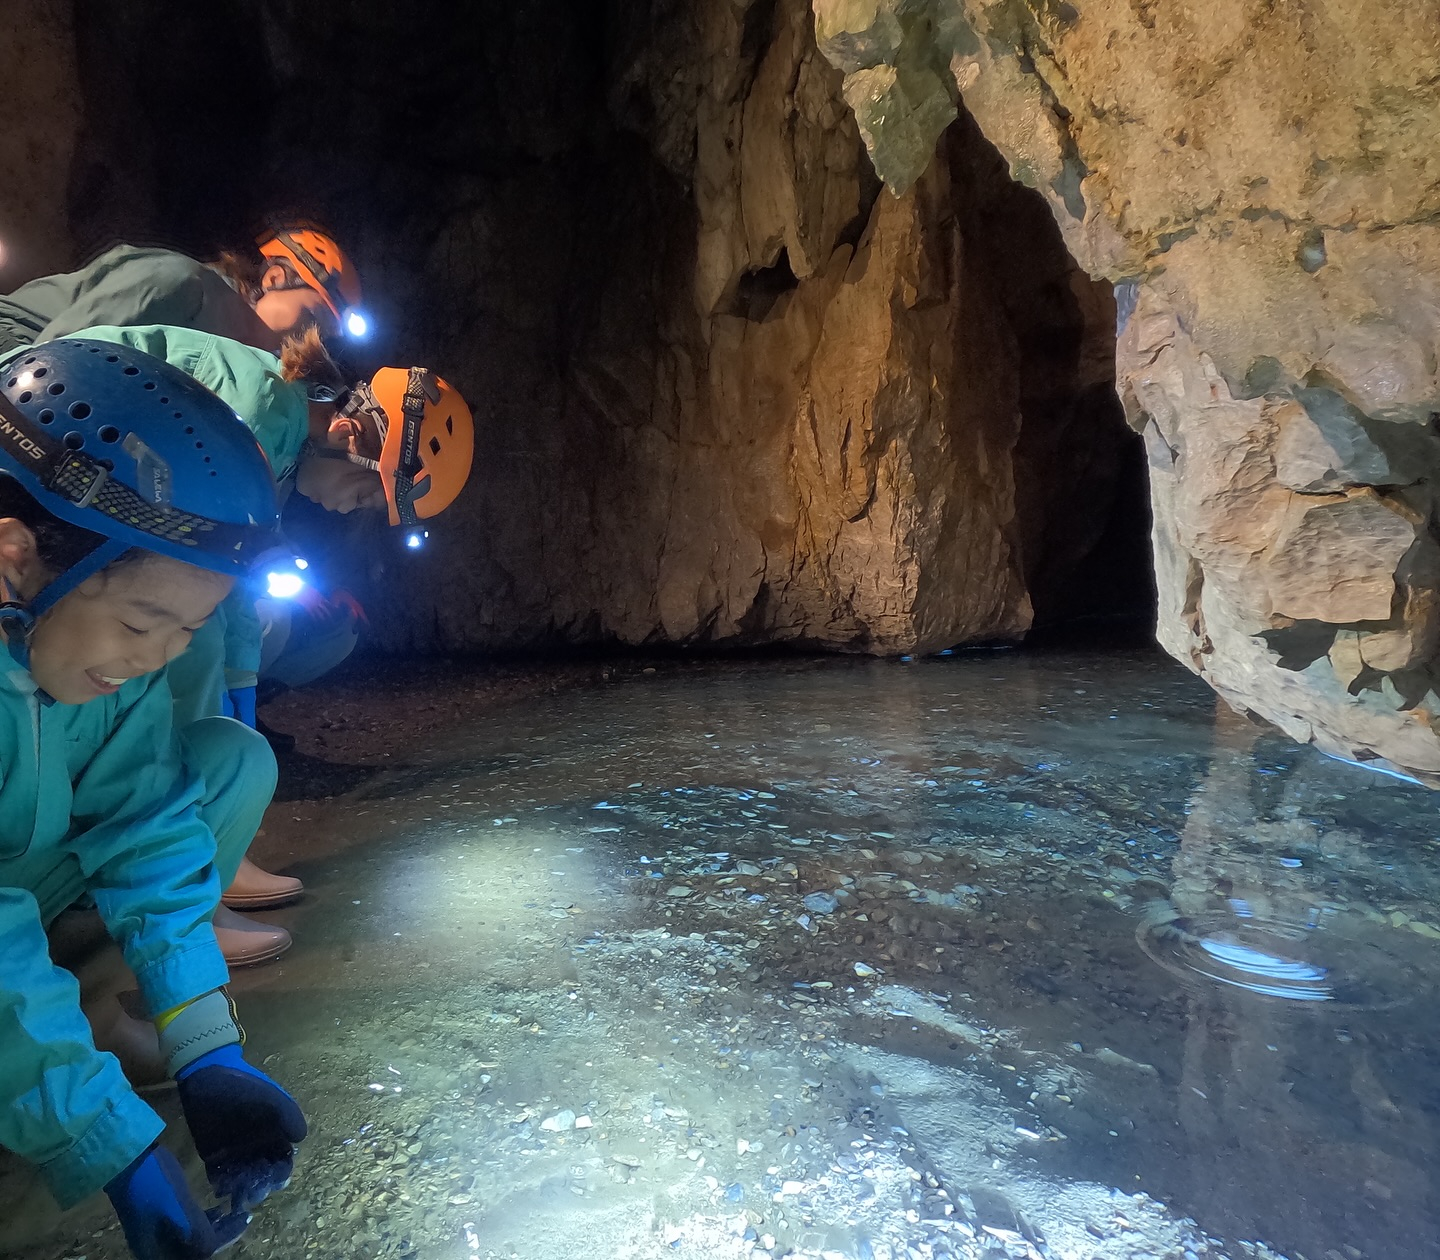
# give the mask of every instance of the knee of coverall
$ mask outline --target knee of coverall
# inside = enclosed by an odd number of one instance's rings
[[[294,621],[293,610],[287,602],[277,599],[256,599],[255,611],[265,629],[265,635],[260,644],[260,667],[257,673],[260,678],[268,677],[271,666],[281,658],[290,642],[290,628]]]
[[[204,787],[199,814],[216,837],[217,853],[215,863],[222,889],[230,885],[273,797],[278,775],[276,758],[265,738],[234,719],[215,717],[194,722],[179,731],[185,765],[204,779]]]
[[[343,615],[322,619],[318,622],[299,609],[290,610],[288,631],[281,650],[267,660],[262,660],[260,675],[262,680],[279,682],[290,688],[300,687],[316,680],[340,665],[354,650],[358,643],[359,625],[356,615],[347,608]]]
[[[225,644],[226,622],[222,605],[192,636],[189,647],[168,665],[167,676],[174,701],[175,723],[177,729],[182,730],[202,719],[220,716],[223,697],[226,691],[225,674]]]

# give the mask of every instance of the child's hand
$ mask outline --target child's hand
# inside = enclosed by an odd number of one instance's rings
[[[288,1185],[293,1164],[294,1146],[306,1136],[307,1125],[295,1100],[270,1078],[244,1061],[239,1045],[231,1044],[212,1050],[181,1069],[176,1077],[185,1117],[216,1195],[230,1198],[235,1212],[249,1211],[273,1192]]]
[[[190,1192],[177,1161],[169,1151],[156,1144],[104,1187],[115,1209],[131,1251],[138,1260],[197,1260],[212,1256],[238,1239],[251,1221],[247,1212],[222,1213],[219,1208],[202,1211]]]

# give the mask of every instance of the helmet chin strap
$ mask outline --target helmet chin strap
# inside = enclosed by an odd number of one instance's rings
[[[115,539],[107,539],[76,563],[58,575],[27,603],[9,597],[0,604],[0,629],[5,635],[9,654],[19,667],[28,672],[30,668],[30,638],[39,619],[86,580],[100,572],[132,548],[131,544]],[[53,703],[53,698],[40,691],[39,696],[45,703]]]

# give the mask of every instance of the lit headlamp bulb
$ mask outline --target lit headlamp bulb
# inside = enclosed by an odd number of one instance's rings
[[[267,595],[275,599],[293,599],[304,589],[305,583],[299,573],[291,571],[271,571],[266,575]]]
[[[345,314],[344,321],[346,333],[353,338],[362,339],[368,335],[369,325],[367,317],[359,310],[351,309]]]
[[[266,595],[270,598],[284,600],[293,599],[303,591],[307,584],[303,572],[309,568],[307,561],[280,546],[261,557],[257,564],[257,569],[264,577]]]
[[[429,537],[429,531],[424,529],[413,529],[406,533],[405,544],[408,549],[415,550],[422,549]]]

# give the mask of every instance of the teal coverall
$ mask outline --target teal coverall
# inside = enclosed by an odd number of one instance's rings
[[[258,827],[277,780],[274,757],[262,737],[230,718],[202,721],[177,738],[165,671],[130,680],[115,693],[80,705],[40,704],[29,674],[13,666],[0,676],[0,1068],[0,1144],[37,1164],[58,1203],[67,1208],[101,1187],[141,1154],[164,1130],[163,1120],[134,1094],[114,1057],[96,1050],[80,1007],[77,980],[51,962],[45,928],[60,912],[88,892],[134,973],[148,1011],[154,1016],[224,985],[229,977],[209,920]]]
[[[262,322],[246,299],[234,290],[220,273],[184,255],[169,250],[122,245],[110,249],[81,270],[36,279],[0,299],[0,354],[17,345],[28,345],[59,338],[96,325],[173,325],[208,332],[257,346],[279,348],[279,336]]]
[[[187,373],[230,405],[251,430],[268,459],[282,502],[288,493],[308,432],[308,401],[304,383],[284,381],[276,356],[237,341],[188,328],[165,326],[133,327],[97,326],[76,331],[78,337],[121,343],[156,357]],[[261,592],[238,585],[214,616],[194,637],[187,652],[170,666],[170,684],[175,697],[177,726],[220,714],[223,696],[229,689],[256,686],[265,636],[254,605]]]

